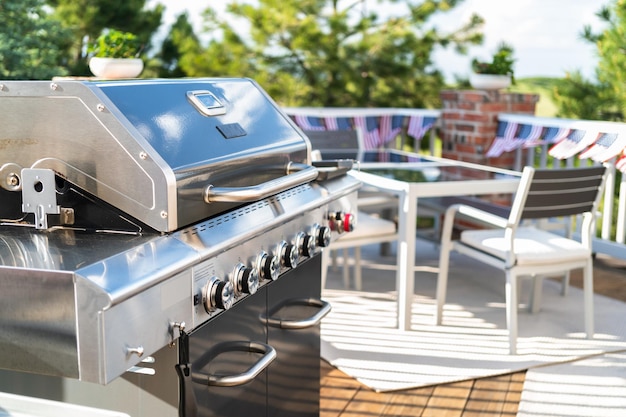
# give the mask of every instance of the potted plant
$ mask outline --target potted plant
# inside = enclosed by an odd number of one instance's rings
[[[124,32],[112,29],[105,29],[101,35],[94,41],[88,44],[89,67],[91,71],[95,76],[103,78],[133,78],[138,76],[143,69],[143,62],[138,56],[141,50],[141,44],[136,35],[128,32]]]
[[[513,57],[514,49],[509,45],[503,42],[498,47],[492,58],[491,62],[481,61],[475,58],[471,62],[472,72],[470,79],[470,83],[474,88],[481,89],[496,89],[505,88],[515,83],[513,65],[515,61]]]

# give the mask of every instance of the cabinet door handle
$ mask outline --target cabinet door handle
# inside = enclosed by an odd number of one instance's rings
[[[230,375],[215,375],[196,371],[192,372],[192,378],[193,382],[209,386],[230,387],[242,385],[251,381],[268,366],[276,357],[276,352],[274,348],[264,343],[248,341],[232,341],[217,344],[203,355],[192,365],[192,369],[196,368],[201,369],[218,356],[223,353],[238,351],[249,353],[258,353],[262,354],[259,360],[247,370],[243,373]]]
[[[271,310],[268,317],[262,319],[270,326],[285,329],[304,329],[318,325],[324,317],[330,313],[331,309],[330,303],[320,299],[308,298],[310,299],[291,299],[280,304]],[[271,317],[282,308],[296,305],[300,305],[320,308],[317,312],[308,318],[295,320],[281,319]]]

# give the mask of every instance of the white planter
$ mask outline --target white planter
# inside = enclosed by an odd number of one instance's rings
[[[90,71],[97,77],[110,79],[129,78],[135,78],[142,72],[144,64],[142,60],[138,58],[114,58],[92,57],[89,62]]]
[[[469,80],[471,86],[476,89],[484,89],[488,90],[497,89],[508,88],[511,84],[511,76],[509,75],[480,74],[475,73],[471,73]]]

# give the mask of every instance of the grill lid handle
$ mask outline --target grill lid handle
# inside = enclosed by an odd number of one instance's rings
[[[315,180],[319,173],[317,167],[299,163],[289,163],[286,170],[288,175],[277,178],[257,185],[244,187],[215,187],[209,184],[204,191],[204,201],[207,203],[222,202],[230,203],[251,202],[260,200],[299,185]]]

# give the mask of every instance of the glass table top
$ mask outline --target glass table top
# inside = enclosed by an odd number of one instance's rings
[[[433,157],[411,153],[392,150],[365,152],[362,163],[358,169],[364,172],[387,178],[406,182],[417,183],[449,182],[475,180],[505,180],[518,179],[522,173],[503,169],[453,160]]]

